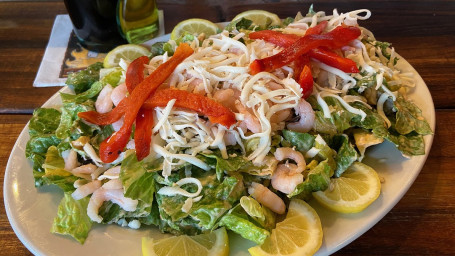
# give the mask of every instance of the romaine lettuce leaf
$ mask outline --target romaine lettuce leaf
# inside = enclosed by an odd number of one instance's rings
[[[71,73],[68,75],[68,79],[66,80],[66,84],[74,88],[75,93],[78,94],[87,90],[88,90],[93,83],[99,80],[99,72],[102,67],[103,69],[103,64],[99,62],[94,64],[93,64],[88,67],[84,70],[82,70],[76,73]]]
[[[423,117],[420,109],[414,104],[410,101],[405,99],[399,94],[394,104],[397,110],[396,115],[396,122],[394,126],[395,130],[399,133],[403,135],[409,134],[414,131],[419,134],[423,135],[432,134],[432,131],[429,125]]]
[[[104,86],[108,84],[112,86],[112,87],[116,87],[121,81],[122,83],[122,69],[118,67],[117,67],[110,69],[110,72],[105,75],[101,77],[101,72],[100,75],[100,81],[102,84]]]
[[[61,113],[57,110],[52,108],[38,108],[33,111],[33,116],[30,121],[29,126],[29,133],[31,137],[48,134],[53,134],[59,125]]]
[[[152,204],[155,191],[155,185],[154,174],[151,172],[147,172],[142,163],[138,161],[135,153],[131,153],[125,157],[121,164],[120,179],[124,187],[124,191],[125,196],[133,199],[137,199],[143,201],[148,204]]]
[[[214,153],[212,154],[205,154],[206,157],[216,159],[216,171],[217,177],[220,181],[221,180],[225,172],[232,172],[237,171],[245,165],[251,161],[247,159],[242,155],[237,156],[233,157],[229,157],[228,159],[223,159],[219,153]]]
[[[238,205],[231,209],[227,214],[223,216],[219,222],[218,226],[223,226],[232,231],[240,235],[244,238],[252,241],[258,244],[262,244],[265,240],[270,234],[270,232],[260,227],[249,220],[248,216],[243,209]]]
[[[333,174],[330,167],[328,163],[328,159],[319,163],[317,166],[310,170],[308,174],[303,183],[299,184],[292,193],[287,196],[290,198],[297,196],[302,199],[308,200],[310,197],[312,192],[318,191],[322,191],[328,188],[330,182],[330,178]]]
[[[424,155],[425,153],[425,146],[423,136],[414,132],[404,135],[393,133],[391,133],[385,138],[396,145],[397,147],[402,153],[406,157],[418,155]]]
[[[358,156],[357,152],[353,146],[349,141],[349,139],[347,135],[343,134],[343,135],[336,136],[338,142],[336,143],[340,144],[337,154],[335,158],[336,164],[335,177],[340,177],[343,172],[357,160]]]
[[[79,200],[74,200],[71,195],[71,193],[65,193],[63,198],[60,203],[58,208],[57,217],[54,218],[53,224],[51,228],[51,232],[65,235],[69,235],[75,238],[79,243],[83,244],[87,237],[92,225],[91,221],[87,214],[87,208],[89,200],[89,197],[84,198]]]
[[[73,185],[78,178],[69,172],[64,169],[65,163],[63,159],[59,154],[58,150],[56,146],[50,146],[46,154],[45,160],[42,166],[44,169],[44,174],[39,177],[41,180],[41,185],[48,185],[53,184],[58,186],[66,192],[72,191],[76,190]]]
[[[293,131],[287,130],[283,130],[283,136],[287,141],[291,143],[291,145],[296,147],[297,150],[303,153],[305,153],[312,148],[314,144],[315,138],[313,135],[306,133],[301,133]]]
[[[100,92],[103,88],[103,84],[98,81],[93,83],[89,89],[79,94],[74,94],[60,93],[61,98],[64,104],[65,103],[77,103],[79,104],[91,99],[95,98]]]
[[[76,137],[72,139],[76,139],[80,136],[91,136],[94,130],[98,129],[98,126],[93,125],[89,125],[81,121],[77,114],[81,112],[89,111],[94,109],[94,103],[91,99],[79,104],[72,102],[63,104],[59,126],[56,131],[56,136],[61,139],[64,139],[70,136]]]
[[[251,197],[245,196],[243,196],[240,200],[240,204],[244,211],[254,220],[264,228],[270,231],[275,227],[276,214],[271,211],[271,210],[264,206]]]
[[[251,20],[243,18],[242,18],[230,22],[224,29],[230,32],[231,32],[234,30],[246,29],[246,30],[250,29],[250,28],[253,23]]]

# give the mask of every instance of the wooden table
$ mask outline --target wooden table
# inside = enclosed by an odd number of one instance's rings
[[[316,1],[315,9],[330,12],[334,7],[343,12],[364,8],[370,9],[373,15],[368,21],[360,23],[375,33],[378,40],[392,42],[397,51],[415,67],[429,87],[435,104],[437,125],[433,146],[427,161],[417,179],[405,196],[379,223],[358,239],[338,252],[337,255],[455,255],[455,144],[454,140],[455,106],[455,1],[426,1],[422,0],[406,1],[326,1]],[[33,109],[41,105],[60,88],[33,88],[32,84],[42,58],[56,14],[66,13],[63,2],[44,1],[40,2],[14,1],[0,3],[0,179],[3,180],[5,167],[11,150],[20,132],[31,116]],[[311,1],[231,1],[209,0],[203,4],[184,4],[179,1],[158,1],[158,7],[164,10],[166,29],[168,33],[178,21],[186,18],[199,17],[209,19],[215,22],[229,20],[241,11],[252,9],[265,9],[276,13],[281,17],[294,16],[297,10],[306,12]],[[17,238],[10,226],[5,213],[2,194],[0,210],[0,255],[31,255]],[[0,188],[3,192],[3,181]]]

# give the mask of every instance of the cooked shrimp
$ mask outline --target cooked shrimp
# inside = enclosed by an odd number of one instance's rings
[[[234,133],[230,132],[226,132],[223,139],[226,146],[236,145],[237,143],[237,141]]]
[[[293,131],[300,132],[306,132],[310,131],[313,127],[315,119],[315,115],[314,111],[309,103],[303,99],[302,98],[295,109],[296,113],[300,118],[299,122],[289,123],[287,126],[288,129]]]
[[[111,99],[114,105],[117,106],[121,100],[123,100],[126,96],[128,92],[128,91],[127,87],[125,83],[123,83],[114,88],[110,96]]]
[[[118,179],[113,179],[109,181],[102,185],[102,188],[107,189],[123,189],[123,186],[121,180],[117,178]]]
[[[249,188],[248,193],[260,203],[271,209],[272,211],[276,213],[281,214],[285,213],[286,208],[284,203],[283,200],[274,193],[267,188],[261,184],[254,182],[253,182]]]
[[[113,100],[112,102],[111,96],[113,89],[111,85],[107,84],[101,91],[99,94],[97,99],[95,103],[95,107],[97,112],[102,113],[106,113],[112,110],[113,104]]]
[[[271,116],[270,121],[271,123],[275,123],[276,124],[281,122],[285,120],[290,116],[291,112],[291,110],[289,109],[284,109],[277,112]]]
[[[232,111],[237,111],[235,103],[239,98],[241,93],[239,90],[233,89],[221,89],[214,92],[213,98],[224,106],[228,108]]]
[[[95,180],[93,181],[78,187],[72,194],[72,196],[75,200],[79,200],[91,194],[95,191],[101,187],[101,181],[99,180]]]
[[[70,171],[74,174],[90,174],[94,172],[98,167],[95,165],[91,164],[88,164],[72,169],[72,171]]]
[[[301,173],[297,173],[296,170],[298,169],[297,165],[293,164],[280,164],[274,172],[272,176],[271,181],[272,187],[286,194],[288,194],[294,191],[297,185],[303,182],[303,176]]]
[[[105,171],[102,175],[98,177],[99,180],[108,179],[115,179],[119,178],[120,170],[121,172],[121,166],[119,165],[114,167],[113,167]]]
[[[110,189],[98,188],[92,195],[88,204],[87,209],[87,214],[93,222],[94,221],[100,223],[104,219],[98,215],[99,209],[103,203],[103,202],[107,201],[111,201],[119,205],[123,209],[130,212],[136,210],[137,205],[139,200],[135,200],[125,197],[124,194],[123,189]]]
[[[70,171],[77,167],[79,164],[77,160],[77,154],[72,148],[71,150],[67,150],[61,153],[65,163],[65,170]]]
[[[300,173],[304,171],[306,167],[306,163],[302,153],[301,153],[297,151],[292,148],[286,147],[280,147],[282,148],[277,148],[274,154],[275,158],[279,161],[281,161],[285,159],[291,159],[295,161],[297,165],[297,167],[294,171],[294,173]]]
[[[112,127],[114,130],[115,131],[119,131],[120,129],[123,125],[124,121],[124,117],[121,117],[119,120],[113,123],[112,122]]]
[[[237,100],[235,103],[235,106],[240,113],[244,115],[244,120],[240,123],[245,123],[246,127],[251,131],[254,133],[258,133],[261,132],[262,128],[260,123],[256,116],[253,115],[250,111],[250,110],[243,106],[241,102]]]

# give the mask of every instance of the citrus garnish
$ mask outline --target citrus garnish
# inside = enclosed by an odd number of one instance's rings
[[[188,33],[194,35],[199,35],[203,33],[204,33],[206,37],[210,36],[211,35],[217,34],[218,30],[219,29],[217,25],[210,21],[208,20],[195,18],[193,19],[188,19],[181,22],[176,25],[173,30],[170,37],[173,41],[181,37],[184,33]]]
[[[304,201],[297,199],[293,199],[290,203],[286,218],[281,222],[277,223],[276,228],[272,230],[272,234],[267,238],[263,244],[250,248],[249,251],[253,256],[260,255],[274,256],[285,255],[297,255],[301,256],[306,255],[313,255],[320,247],[322,243],[323,232],[320,220],[315,210]]]
[[[233,20],[234,21],[243,18],[253,21],[253,25],[256,25],[261,27],[264,28],[271,26],[281,25],[281,20],[276,14],[272,13],[262,10],[250,10],[241,13],[236,16]]]
[[[368,166],[359,162],[355,162],[338,178],[332,178],[330,188],[324,191],[313,192],[314,198],[325,207],[336,212],[345,213],[356,213],[362,211],[378,198],[381,190],[380,180],[375,170]]]
[[[105,69],[106,68],[110,68],[118,66],[121,58],[122,58],[127,61],[132,61],[139,57],[143,56],[147,56],[150,55],[150,51],[146,48],[142,46],[133,44],[128,44],[124,45],[121,45],[115,48],[108,53],[105,58],[103,64]]]
[[[229,255],[228,236],[226,231],[223,227],[217,230],[210,233],[193,236],[189,236],[185,235],[155,240],[151,238],[143,237],[142,240],[142,250],[143,256],[172,256],[176,255],[183,256],[219,256]]]

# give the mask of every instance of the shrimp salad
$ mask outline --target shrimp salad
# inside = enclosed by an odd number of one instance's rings
[[[51,232],[72,235],[79,243],[84,243],[92,226],[97,223],[114,224],[135,229],[153,226],[166,233],[192,235],[209,232],[223,227],[261,245],[275,226],[280,214],[285,214],[291,198],[309,200],[314,192],[330,188],[330,179],[340,177],[348,167],[364,158],[366,148],[387,141],[396,145],[397,153],[409,157],[425,154],[423,136],[432,133],[419,108],[406,98],[415,85],[412,73],[403,72],[396,68],[399,57],[389,43],[376,40],[372,33],[357,22],[370,18],[370,10],[327,14],[310,10],[308,14],[285,19],[281,26],[265,27],[257,26],[247,19],[233,21],[218,34],[209,36],[185,34],[179,39],[153,45],[150,56],[135,60],[120,60],[119,67],[105,68],[100,62],[70,76],[66,83],[74,90],[74,94],[61,93],[62,108],[40,108],[35,110],[29,125],[30,138],[26,148],[26,157],[32,161],[35,186],[58,185],[66,194],[61,202]],[[143,83],[155,83],[156,91],[145,87]],[[182,57],[181,50],[187,46],[188,54]]]

